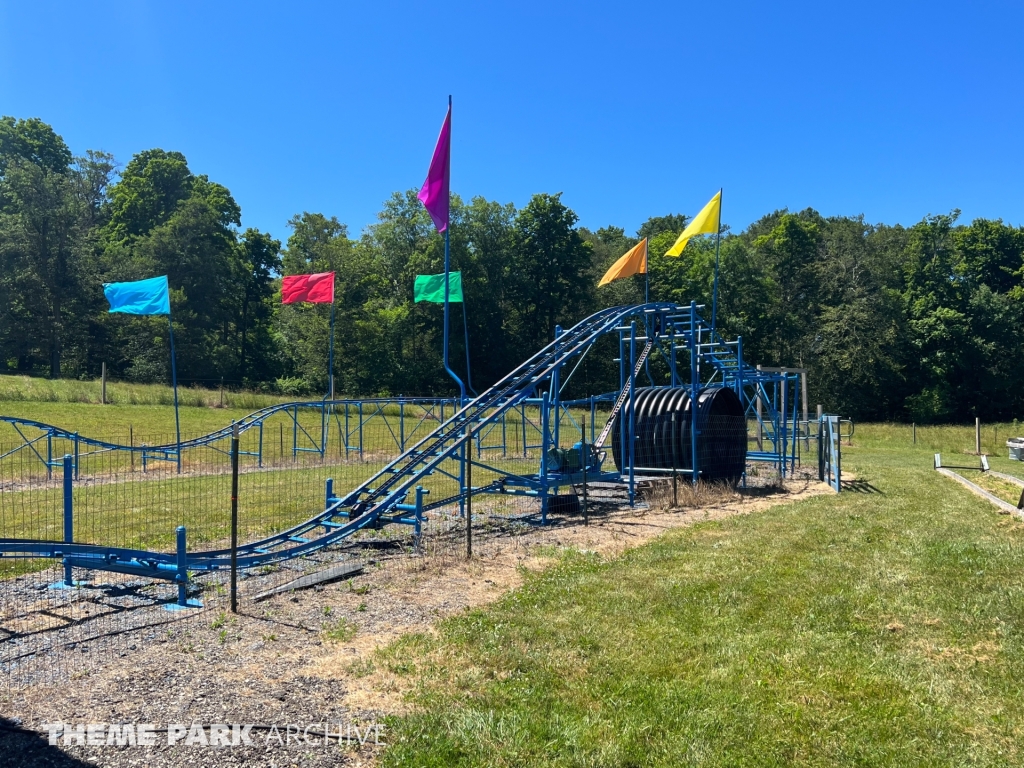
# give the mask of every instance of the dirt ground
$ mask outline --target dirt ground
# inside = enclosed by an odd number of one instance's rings
[[[593,551],[609,558],[680,526],[758,512],[832,490],[806,474],[787,481],[784,488],[751,490],[743,494],[722,490],[684,501],[703,505],[669,509],[671,492],[652,499],[646,509],[624,511],[596,504],[588,526],[580,518],[563,519],[521,535],[484,536],[475,542],[473,559],[466,561],[460,547],[442,547],[379,570],[371,568],[353,579],[242,606],[238,616],[211,615],[168,629],[119,659],[102,659],[70,681],[0,691],[0,731],[7,746],[0,753],[0,766],[71,765],[136,766],[300,766],[371,765],[388,737],[381,718],[405,711],[404,682],[379,670],[364,674],[375,651],[405,633],[430,632],[440,619],[493,601],[521,584],[525,572],[542,570],[556,561],[560,547]],[[279,733],[253,728],[251,745],[206,747],[181,743],[168,745],[165,733],[157,732],[157,746],[48,746],[45,740],[1,730],[12,724],[37,730],[51,723],[152,723],[159,729],[175,724],[252,724],[278,727]],[[332,733],[343,732],[348,738],[325,745],[320,735],[326,723]],[[284,744],[287,725],[309,730]]]

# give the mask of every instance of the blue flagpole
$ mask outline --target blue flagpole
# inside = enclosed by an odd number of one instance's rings
[[[173,325],[170,313],[168,313],[170,344],[170,348],[172,371],[172,381],[174,402],[176,429],[177,463],[177,471],[180,475],[181,467],[181,454],[180,456],[181,445],[179,411],[176,372],[176,365],[173,332]]]
[[[711,322],[711,331],[713,337],[716,327],[719,272],[720,241],[721,233],[721,201],[723,189],[720,189],[719,198],[719,202],[718,223],[716,239],[715,265],[713,289],[713,302]]]
[[[447,224],[445,228],[445,245],[444,262],[445,283],[443,329],[443,363],[446,370],[459,386],[460,394],[460,403],[466,400],[466,389],[464,384],[451,368],[449,362],[449,319],[450,297],[450,230],[451,226],[450,213],[450,193],[446,205],[448,209]],[[452,105],[452,99],[449,95],[449,113],[451,113]],[[450,152],[449,154],[449,180],[450,178]],[[449,143],[451,138],[449,134]]]
[[[450,222],[445,231],[445,281],[443,331],[443,363],[446,370],[459,386],[461,401],[466,401],[466,389],[464,383],[451,368],[449,362],[449,319],[450,297],[450,240],[449,236]]]
[[[334,399],[333,374],[333,355],[334,345],[335,313],[335,304],[332,299],[331,307],[329,336],[330,334],[329,347],[328,374],[328,393],[327,397],[332,400]]]
[[[649,239],[645,248],[644,262],[645,282],[645,303],[649,303],[650,299],[649,298]]]
[[[465,290],[463,289],[462,311],[464,323],[464,331],[467,369],[467,386],[474,396],[478,396],[472,385],[471,377],[469,344],[468,333],[468,323],[466,315]]]

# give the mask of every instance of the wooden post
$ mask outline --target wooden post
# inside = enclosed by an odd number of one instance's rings
[[[132,425],[129,425],[129,444],[132,449],[130,452],[131,472],[135,472],[135,460],[133,446],[134,446],[133,429]]]
[[[912,423],[913,440],[913,444],[916,445],[916,423]]]
[[[224,379],[222,376],[220,382],[219,403],[219,407],[222,408],[224,407]]]
[[[975,431],[976,445],[976,454],[981,456],[981,435],[980,418],[976,417]]]
[[[106,391],[107,377],[106,364],[104,361],[101,365],[101,404],[106,404]]]

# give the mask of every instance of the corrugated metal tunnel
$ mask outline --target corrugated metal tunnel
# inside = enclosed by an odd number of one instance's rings
[[[636,420],[635,467],[644,469],[692,470],[691,413],[691,397],[688,389],[679,387],[659,387],[655,388],[638,388],[635,393]],[[698,470],[703,480],[739,481],[745,469],[747,448],[747,432],[745,414],[741,403],[734,390],[724,387],[710,387],[700,391],[698,413]],[[620,473],[627,465],[622,456],[621,425],[630,423],[630,405],[628,400],[614,421],[611,440],[614,462]]]

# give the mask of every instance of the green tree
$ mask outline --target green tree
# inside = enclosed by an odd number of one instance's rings
[[[83,354],[88,341],[81,336],[82,317],[88,303],[83,285],[88,248],[92,209],[85,193],[84,174],[70,166],[73,157],[65,144],[50,126],[37,119],[21,120],[0,117],[0,352],[4,359],[14,359],[18,370],[31,370],[44,359],[50,377],[61,377],[64,355],[69,347]]]
[[[238,294],[240,305],[236,322],[238,357],[238,378],[251,385],[274,378],[278,372],[276,343],[272,324],[275,308],[275,277],[282,269],[281,242],[253,228],[249,228],[243,234],[238,244],[239,253],[236,263],[240,270],[234,282],[242,287]]]
[[[510,312],[512,334],[518,349],[531,353],[552,341],[555,324],[568,327],[584,317],[594,306],[595,283],[591,247],[575,228],[578,218],[574,212],[563,204],[559,195],[536,194],[517,217],[513,239],[514,247],[505,282],[512,290]]]

